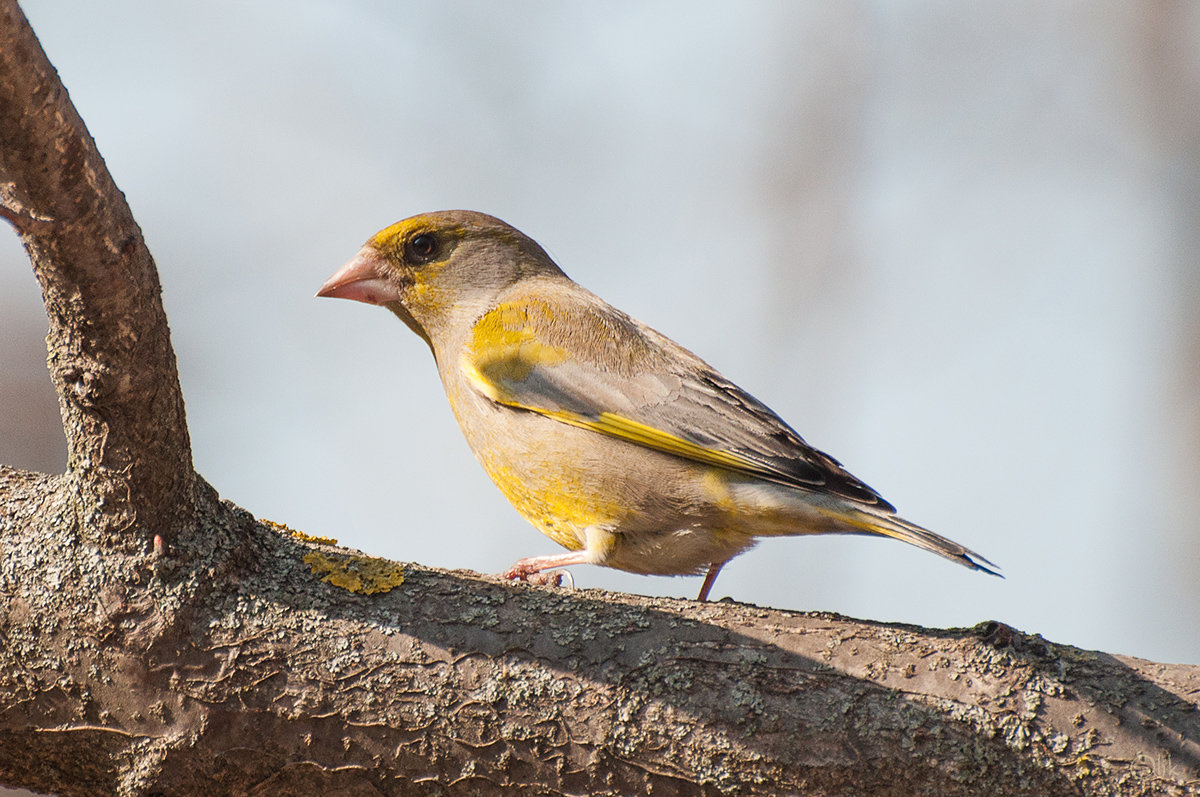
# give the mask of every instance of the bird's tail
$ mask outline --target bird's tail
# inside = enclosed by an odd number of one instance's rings
[[[859,532],[888,537],[908,543],[946,558],[966,567],[1003,578],[998,566],[979,554],[949,539],[897,516],[876,514],[856,509],[848,509],[836,513],[837,519]]]

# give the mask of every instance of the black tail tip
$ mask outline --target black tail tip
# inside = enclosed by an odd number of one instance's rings
[[[961,555],[962,562],[972,569],[981,571],[987,574],[1004,579],[1004,575],[1000,571],[1000,567],[984,557],[971,551],[968,551]]]

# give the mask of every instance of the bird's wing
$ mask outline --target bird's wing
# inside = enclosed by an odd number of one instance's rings
[[[874,491],[844,469],[835,459],[810,446],[774,412],[684,348],[588,294],[569,301],[528,298],[506,302],[477,320],[460,364],[472,384],[491,400],[678,456],[801,489],[826,492],[888,513],[895,510]]]

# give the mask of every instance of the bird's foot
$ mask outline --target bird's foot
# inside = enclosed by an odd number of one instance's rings
[[[538,585],[561,586],[564,578],[568,581],[569,587],[574,588],[573,579],[568,571],[555,568],[584,563],[584,552],[574,552],[566,554],[532,557],[520,560],[500,575],[503,579],[518,580]]]
[[[699,593],[697,600],[701,602],[707,602],[709,593],[713,585],[718,574],[725,563],[723,560],[722,562],[713,562],[707,572]]]

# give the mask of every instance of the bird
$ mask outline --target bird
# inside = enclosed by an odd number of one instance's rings
[[[545,583],[559,568],[588,563],[646,575],[705,575],[697,600],[706,601],[722,566],[764,538],[816,534],[865,534],[901,540],[977,571],[1000,576],[998,566],[972,550],[898,516],[893,505],[830,456],[811,446],[773,411],[687,349],[611,305],[571,280],[536,241],[495,217],[474,211],[452,210],[417,214],[380,230],[320,288],[316,296],[353,300],[388,308],[429,346],[451,408],[471,451],[520,515],[568,552],[520,559],[502,576]]]

